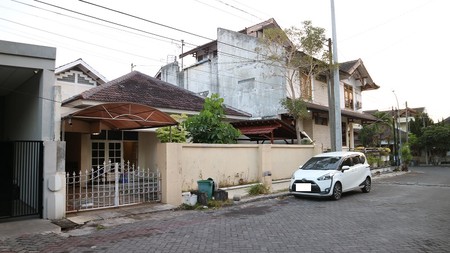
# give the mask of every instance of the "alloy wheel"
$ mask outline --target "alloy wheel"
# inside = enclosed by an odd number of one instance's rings
[[[342,194],[342,187],[340,182],[336,182],[333,188],[333,192],[332,197],[333,200],[339,200],[341,198]]]

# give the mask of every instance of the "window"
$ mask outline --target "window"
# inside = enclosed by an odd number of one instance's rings
[[[349,85],[344,85],[344,94],[345,104],[345,108],[354,110],[353,109],[353,87]]]
[[[366,161],[365,157],[361,155],[360,157],[360,161],[363,165]]]
[[[240,80],[238,82],[239,89],[244,92],[252,92],[255,87],[255,78],[250,78],[246,79]]]
[[[75,83],[75,73],[72,73],[72,74],[64,76],[61,76],[57,78],[57,80],[67,82]]]
[[[347,146],[347,126],[345,125],[347,125],[344,121],[342,124],[342,146]]]
[[[71,70],[57,75],[57,80],[60,81],[72,83],[77,84],[89,85],[96,86],[97,82],[93,79],[87,75],[86,75],[80,71]]]
[[[128,131],[115,131],[109,130],[107,131],[103,130],[99,135],[91,135],[91,160],[93,167],[103,166],[104,162],[120,163],[122,160],[131,164],[138,165],[138,132]]]
[[[354,165],[361,164],[360,157],[358,156],[356,156],[352,158],[353,162]]]
[[[95,82],[91,79],[90,78],[85,76],[81,74],[79,74],[78,77],[78,83],[82,84],[91,85],[95,85]]]
[[[320,116],[319,117],[318,115],[314,117],[315,123],[317,125],[322,125],[327,126],[328,124],[328,118]]]
[[[342,163],[340,168],[342,169],[343,166],[351,166],[349,167],[353,166],[353,163],[352,158],[345,158],[343,162]]]

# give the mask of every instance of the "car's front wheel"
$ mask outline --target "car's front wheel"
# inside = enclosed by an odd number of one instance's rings
[[[371,190],[371,179],[368,177],[367,177],[364,183],[364,185],[362,189],[362,192],[367,193],[369,193]]]
[[[339,200],[341,198],[342,194],[342,186],[340,182],[336,182],[333,188],[333,192],[331,198],[334,200]]]

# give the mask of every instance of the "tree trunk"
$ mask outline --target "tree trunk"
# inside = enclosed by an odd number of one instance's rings
[[[299,132],[303,131],[303,119],[297,118],[295,123],[297,139],[297,144],[300,144],[301,142],[301,133]]]

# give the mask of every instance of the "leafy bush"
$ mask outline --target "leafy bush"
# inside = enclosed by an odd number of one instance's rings
[[[371,155],[369,155],[368,154],[367,159],[368,164],[372,166],[372,165],[376,164],[378,165],[381,161],[381,159],[379,157]]]
[[[248,189],[248,193],[249,195],[253,195],[268,194],[269,192],[269,188],[262,184],[256,184],[252,186]]]
[[[156,129],[157,137],[162,143],[174,142],[172,143],[182,143],[186,142],[186,140],[187,132],[185,128],[182,124],[178,124],[180,125],[169,127],[164,127]],[[171,115],[171,117],[175,119],[178,123],[182,123],[183,121],[187,119],[187,115],[183,114],[181,115]]]
[[[213,94],[210,98],[206,98],[201,112],[197,115],[188,118],[184,123],[185,126],[188,132],[188,137],[191,137],[194,143],[215,143],[228,144],[235,143],[240,134],[239,130],[235,129],[231,124],[222,121],[225,115],[223,105],[222,107],[223,98],[219,98],[218,94]]]
[[[406,144],[401,147],[401,152],[402,166],[402,170],[406,171],[408,170],[408,166],[412,159],[412,155],[410,150],[409,145]]]

